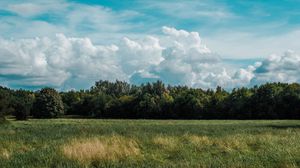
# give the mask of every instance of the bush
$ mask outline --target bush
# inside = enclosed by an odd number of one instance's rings
[[[33,117],[38,118],[56,118],[64,114],[64,108],[62,100],[60,95],[55,89],[49,88],[43,88],[37,93],[35,102],[34,102],[32,111]]]

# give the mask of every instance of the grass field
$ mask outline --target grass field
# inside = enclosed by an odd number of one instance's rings
[[[0,168],[33,167],[37,168],[44,167],[256,167],[300,167],[300,121],[220,121],[212,120],[198,121],[192,120],[178,121],[168,120],[164,121],[146,120],[105,120],[83,119],[56,119],[48,120],[10,121],[10,124],[0,125]]]

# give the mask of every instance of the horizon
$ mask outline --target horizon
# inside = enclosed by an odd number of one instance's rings
[[[230,90],[236,87],[250,87],[269,82],[280,82],[289,83],[300,82],[300,47],[300,21],[299,2],[293,0],[279,1],[231,1],[227,0],[217,1],[138,1],[111,1],[105,0],[100,2],[93,0],[86,1],[78,0],[26,1],[15,0],[11,1],[5,0],[0,3],[0,85],[15,89],[21,88],[32,90],[36,90],[46,86],[61,90],[80,89],[88,89],[98,80],[125,81],[131,84],[137,84],[160,80],[166,84],[175,85],[184,85],[206,89],[218,86]]]

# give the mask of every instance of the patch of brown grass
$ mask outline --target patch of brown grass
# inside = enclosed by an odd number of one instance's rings
[[[190,142],[195,145],[198,146],[205,146],[210,145],[212,144],[212,140],[210,139],[206,136],[205,136],[189,135],[185,137],[190,141],[188,142]]]
[[[177,147],[178,147],[179,142],[178,141],[175,137],[165,136],[157,136],[153,138],[153,143],[165,149],[173,150],[174,149]]]
[[[7,141],[0,144],[0,158],[6,159],[10,159],[13,154],[22,154],[33,150],[34,148],[29,145],[24,144],[23,142]]]
[[[0,149],[0,157],[5,159],[9,159],[11,155],[11,153],[6,149]]]
[[[131,139],[119,136],[113,136],[111,137],[90,138],[88,139],[74,139],[69,143],[62,146],[62,151],[65,156],[71,159],[77,160],[83,163],[89,163],[93,161],[116,161],[128,158],[129,157],[134,157],[136,158],[141,156],[141,152],[137,142]]]
[[[248,139],[240,137],[232,136],[234,137],[227,137],[223,139],[218,139],[214,141],[214,144],[218,147],[223,151],[227,152],[236,151],[247,151],[249,146],[248,145]]]
[[[190,135],[186,135],[184,136],[188,141],[188,142],[192,144],[199,149],[202,149],[206,147],[210,147],[212,146],[220,149],[223,151],[228,152],[236,150],[239,151],[247,150],[248,148],[248,143],[250,139],[246,139],[246,138],[239,135],[230,136],[222,138],[211,138],[206,136]]]

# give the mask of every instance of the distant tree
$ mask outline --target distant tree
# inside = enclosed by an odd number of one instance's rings
[[[73,89],[72,91],[62,92],[60,94],[62,98],[63,104],[64,102],[64,107],[65,115],[84,115],[82,109],[80,109],[81,107],[82,102],[84,101],[85,97],[89,96],[89,92],[84,90],[74,91]]]
[[[161,107],[161,112],[160,117],[161,119],[165,119],[172,118],[172,119],[176,118],[176,116],[173,110],[174,99],[169,93],[165,92],[165,94],[164,92],[160,98],[159,103],[160,109]]]
[[[30,113],[34,99],[34,94],[29,91],[19,90],[18,90],[14,92],[14,96],[12,102],[11,101],[11,106],[12,106],[14,110],[13,111],[13,115],[15,115],[16,119],[19,120],[27,120],[28,117]]]
[[[253,93],[250,89],[246,88],[240,88],[236,89],[233,89],[232,91],[229,95],[225,100],[225,106],[223,113],[226,113],[224,118],[241,119],[251,119],[252,117],[252,113],[251,109],[252,109],[250,102],[251,104],[251,97],[253,94]]]
[[[9,107],[10,99],[10,90],[6,88],[0,86],[0,123],[4,122],[5,120],[5,114],[6,114],[10,111]]]
[[[253,90],[254,93],[250,100],[252,108],[252,117],[255,119],[275,119],[280,117],[280,107],[278,106],[282,106],[282,103],[280,103],[280,96],[284,91],[284,90],[288,85],[289,84],[277,83],[268,83],[258,87]]]
[[[204,92],[201,90],[197,90],[191,89],[180,93],[180,95],[175,98],[174,103],[174,110],[176,114],[179,119],[199,119],[204,117],[205,113],[205,111],[208,100],[207,96],[205,96]]]
[[[42,88],[36,95],[36,99],[33,105],[33,117],[38,118],[56,118],[64,114],[64,108],[62,100],[60,95],[55,89],[49,88]]]
[[[101,81],[97,81],[93,87],[91,88],[91,92],[92,94],[96,94],[103,93],[114,97],[118,97],[129,94],[129,93],[131,89],[131,85],[126,82],[120,81],[112,82],[100,80]]]
[[[29,110],[25,104],[25,102],[17,101],[19,102],[15,102],[13,106],[14,110],[13,114],[16,118],[16,120],[27,120],[28,118],[29,113],[30,115],[30,108]]]
[[[296,83],[294,83],[285,87],[283,91],[278,95],[278,102],[277,109],[276,109],[278,112],[278,118],[283,119],[300,119],[300,85]]]
[[[5,114],[4,116],[5,112],[5,109],[7,109],[7,105],[8,103],[4,97],[3,98],[4,94],[3,96],[1,92],[0,94],[0,123],[4,122],[5,118]]]
[[[137,100],[136,97],[129,95],[124,95],[126,96],[122,96],[116,99],[111,99],[111,100],[107,105],[107,110],[105,114],[104,115],[105,118],[136,118],[137,116],[135,107],[137,103],[136,100]]]
[[[98,118],[103,118],[105,113],[107,110],[107,104],[111,99],[111,97],[103,93],[100,93],[96,95],[91,98],[91,111],[92,115],[91,116]]]
[[[140,100],[137,107],[137,117],[140,118],[159,118],[159,117],[161,110],[160,106],[159,105],[159,96],[148,93],[145,93],[140,99]]]
[[[35,99],[32,110],[32,115],[37,118],[48,118],[57,117],[63,114],[63,108],[66,115],[81,115],[86,117],[101,118],[136,118],[159,119],[300,119],[300,84],[296,83],[291,84],[283,83],[268,83],[250,88],[235,88],[231,91],[227,91],[220,87],[213,89],[203,90],[199,88],[192,88],[185,86],[173,86],[169,85],[166,87],[164,83],[160,81],[138,85],[132,85],[122,81],[109,82],[100,80],[92,87],[88,90],[72,91],[62,92],[58,94],[54,89],[49,88],[45,88],[40,91],[33,94],[32,91],[16,90],[0,87],[0,117],[2,121],[5,115],[15,115],[17,119],[26,119],[33,100]]]
[[[229,93],[219,86],[218,85],[215,92],[213,91],[208,90],[207,93],[208,94],[210,99],[209,102],[208,106],[209,110],[207,111],[211,112],[207,115],[207,118],[218,119],[225,119],[228,117],[226,113],[225,112],[226,108],[225,103],[226,98],[228,97]]]

